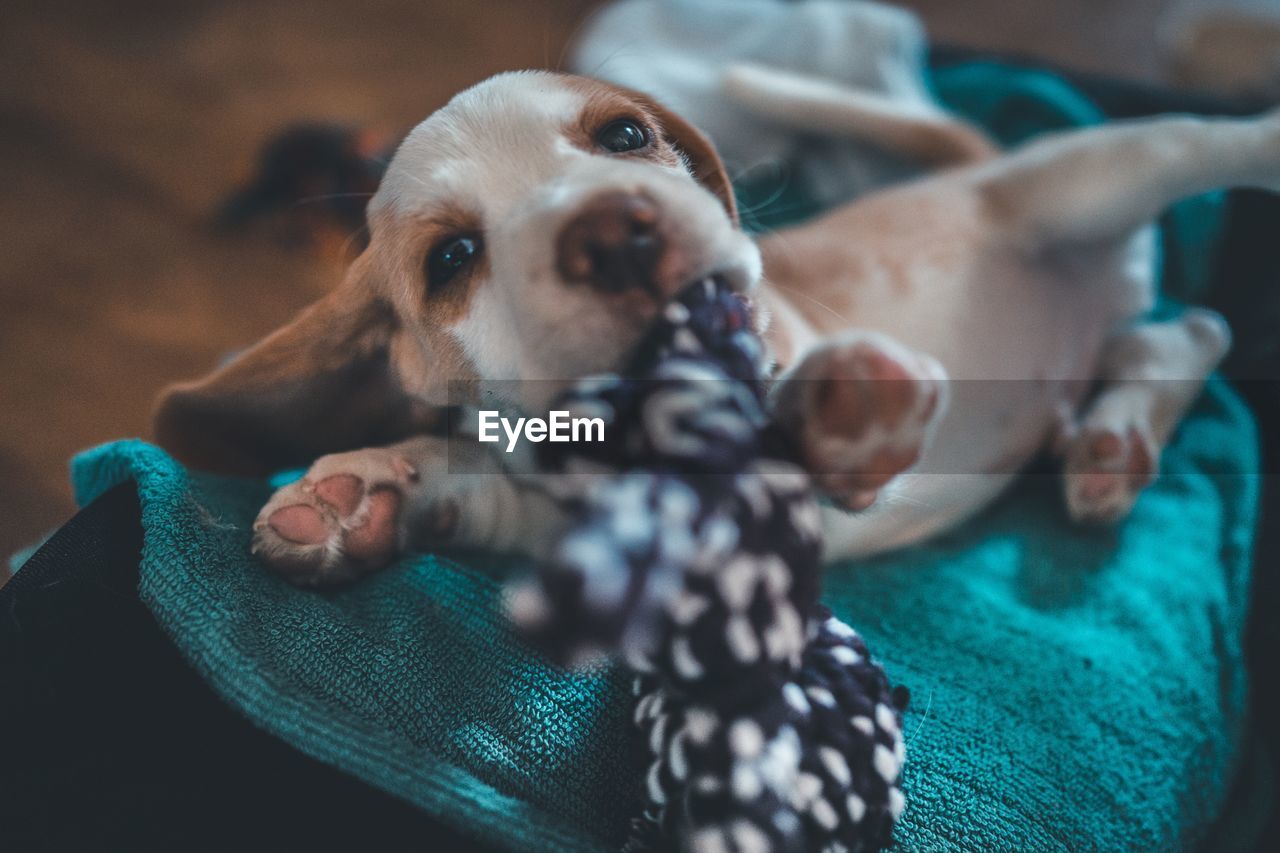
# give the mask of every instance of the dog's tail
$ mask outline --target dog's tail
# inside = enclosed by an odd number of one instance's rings
[[[845,137],[870,143],[891,153],[909,158],[933,168],[946,168],[982,162],[999,154],[999,147],[980,129],[930,104],[922,102],[910,103],[869,92],[857,90],[825,79],[754,64],[732,64],[723,75],[724,93],[730,100],[758,116],[807,133]]]

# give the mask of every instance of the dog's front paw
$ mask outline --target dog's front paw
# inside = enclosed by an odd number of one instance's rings
[[[1126,517],[1141,491],[1153,481],[1157,472],[1158,448],[1148,430],[1136,425],[1124,427],[1084,427],[1071,439],[1066,451],[1064,471],[1068,509],[1072,518],[1079,522],[1112,524]]]
[[[791,423],[800,440],[803,462],[819,488],[851,510],[869,508],[885,485],[917,462],[945,405],[945,371],[935,359],[908,349],[882,335],[859,333],[832,342],[808,355],[779,392],[780,418]]]
[[[368,449],[321,457],[300,480],[280,488],[261,511],[254,525],[252,552],[292,583],[305,586],[316,586],[348,580],[384,566],[393,560],[400,548],[400,516],[408,485],[417,480],[417,473],[407,460],[389,449]]]

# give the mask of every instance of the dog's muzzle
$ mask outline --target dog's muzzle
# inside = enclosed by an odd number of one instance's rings
[[[658,279],[660,262],[667,249],[667,242],[659,227],[660,209],[653,200],[643,194],[611,191],[588,200],[578,213],[564,225],[557,242],[557,268],[565,282],[587,284],[603,292],[618,293],[635,289],[658,293],[661,289]]]

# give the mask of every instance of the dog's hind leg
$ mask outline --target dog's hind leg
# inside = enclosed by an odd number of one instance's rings
[[[1099,243],[1125,238],[1179,199],[1219,188],[1246,186],[1280,191],[1280,110],[1255,119],[1171,117],[1118,123],[1045,137],[970,173],[992,219],[1029,247]]]
[[[1066,503],[1071,516],[1078,521],[1112,523],[1126,517],[1141,490],[1157,476],[1159,455],[1176,426],[1200,392],[1205,380],[1228,350],[1230,335],[1225,321],[1214,312],[1192,308],[1173,321],[1139,324],[1113,338],[1103,353],[1101,387],[1076,424],[1067,424],[1062,443]]]
[[[753,64],[741,63],[730,66],[722,78],[725,96],[753,114],[801,132],[868,142],[886,151],[937,167],[976,163],[996,156],[998,148],[981,130],[927,103],[909,103],[877,93],[857,90],[829,80]]]

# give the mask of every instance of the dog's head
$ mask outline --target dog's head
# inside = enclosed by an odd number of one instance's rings
[[[615,368],[662,305],[686,283],[714,274],[745,290],[760,276],[759,252],[740,230],[728,176],[709,141],[691,125],[646,97],[600,82],[545,71],[502,74],[467,90],[414,129],[402,143],[367,210],[371,241],[339,288],[221,370],[202,380],[166,390],[156,413],[157,439],[187,461],[199,467],[254,472],[338,449],[386,442],[420,429],[434,407],[458,401],[459,388],[496,394],[513,403],[539,407],[557,385],[587,373]]]

